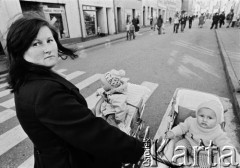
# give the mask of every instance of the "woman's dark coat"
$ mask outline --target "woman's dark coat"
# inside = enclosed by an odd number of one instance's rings
[[[95,117],[87,107],[87,103],[75,86],[60,76],[50,71],[47,73],[37,68],[32,68],[35,70],[29,70],[27,77],[27,81],[19,90],[15,95],[15,101],[17,116],[22,127],[34,144],[34,151],[35,163],[34,168],[86,168],[105,167],[114,168],[121,167],[121,162],[135,162],[140,158],[143,153],[143,143],[127,135],[118,129],[110,125],[103,119]]]

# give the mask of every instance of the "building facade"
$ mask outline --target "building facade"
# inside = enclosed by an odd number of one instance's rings
[[[0,0],[0,45],[0,53],[3,53],[3,49],[5,45],[5,41],[8,27],[12,22],[15,16],[23,12],[32,11],[36,11],[40,12],[56,27],[59,37],[62,42],[70,42],[72,40],[81,42],[84,39],[90,37],[95,36],[99,33],[106,35],[117,33],[125,31],[126,24],[128,20],[132,20],[134,18],[138,18],[141,26],[150,26],[150,18],[158,17],[161,14],[164,21],[173,16],[175,12],[181,10],[181,0]]]
[[[141,26],[142,24],[141,20],[142,16],[142,10],[141,5],[142,7],[142,1],[140,0],[113,0],[113,2],[115,13],[115,22],[116,32],[122,32],[126,30],[125,28],[127,22],[132,20],[133,18],[137,18],[138,16],[140,23]]]

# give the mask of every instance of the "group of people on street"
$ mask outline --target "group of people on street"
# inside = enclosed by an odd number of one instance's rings
[[[225,19],[226,20],[226,24],[227,24],[226,28],[233,27],[235,27],[235,25],[239,26],[239,22],[240,16],[237,17],[235,13],[234,15],[234,11],[232,8],[231,10],[225,17],[225,12],[223,11],[219,16],[219,14],[217,11],[212,18],[212,24],[210,28],[211,30],[214,27],[216,29],[218,28],[218,24],[220,29],[225,23]]]
[[[34,151],[34,168],[93,168],[97,167],[112,168],[121,168],[123,163],[137,163],[144,153],[144,142],[125,133],[118,128],[110,124],[101,117],[96,117],[88,107],[86,99],[81,94],[76,86],[53,70],[60,58],[64,60],[68,58],[74,59],[78,57],[73,50],[65,47],[60,43],[57,31],[42,15],[30,12],[31,13],[24,13],[15,20],[10,27],[7,36],[6,44],[9,60],[9,77],[8,81],[9,87],[15,98],[16,115],[23,129],[33,143]],[[197,119],[191,119],[186,125],[195,126],[190,128],[190,133],[196,128],[194,137],[198,139],[203,139],[204,143],[208,142],[209,138],[206,134],[200,137],[206,129],[210,135],[215,130],[215,136],[210,136],[217,140],[221,138],[221,146],[231,144],[230,141],[220,129],[219,123],[220,119],[218,103],[214,107],[211,103],[200,106],[196,113]],[[113,71],[105,74],[101,79],[105,87],[105,91],[115,91],[121,87],[125,87],[125,83],[116,76],[124,76],[124,72]],[[174,18],[174,30],[177,32],[179,21],[183,24],[187,23],[180,20],[177,13]],[[138,31],[139,21],[134,18],[131,22],[134,27],[135,31]],[[168,134],[169,138],[173,138],[176,135],[181,134],[176,131],[172,130],[172,133]],[[163,21],[160,15],[157,21],[158,28],[162,27]],[[180,127],[185,128],[181,124],[177,129],[181,131]],[[112,116],[108,119],[115,119]],[[161,29],[157,32],[161,34]],[[211,120],[209,123],[205,120]],[[199,127],[197,123],[201,124]]]
[[[194,20],[194,16],[192,15],[187,16],[184,12],[180,15],[179,12],[176,12],[173,19],[173,24],[174,22],[173,29],[173,33],[178,33],[179,26],[181,26],[180,28],[181,32],[184,32],[184,30],[186,26],[187,20],[189,23],[189,29],[191,29],[193,20]]]
[[[131,18],[127,18],[126,29],[127,36],[126,34],[127,40],[131,40],[132,38],[135,39],[136,35],[136,33],[137,35],[140,29],[139,20],[138,16],[136,19],[134,16],[132,20],[129,19]]]
[[[159,16],[155,18],[152,17],[150,18],[150,22],[151,30],[152,28],[154,32],[156,28],[158,31],[159,36],[161,34],[165,34],[165,25],[163,20],[162,15],[159,15]]]

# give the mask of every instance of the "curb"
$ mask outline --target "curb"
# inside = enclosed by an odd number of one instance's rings
[[[217,30],[215,30],[215,32],[219,48],[220,48],[220,53],[223,64],[226,77],[229,89],[231,94],[233,105],[234,111],[240,121],[240,112],[239,114],[240,106],[239,108],[240,100],[240,94],[236,91],[238,91],[239,85],[238,81],[235,76],[229,59],[224,47],[223,43]]]
[[[94,44],[90,45],[92,44],[85,46],[83,46],[85,45],[81,43],[85,43],[84,42],[78,43],[71,43],[69,46],[78,44],[82,44],[83,45],[80,49],[77,50],[80,51],[86,49],[92,48],[100,45],[106,44],[111,42],[120,40],[126,38],[125,33],[126,32],[120,33],[123,34],[121,37],[117,37],[112,39],[107,39],[104,41]],[[150,31],[152,30],[150,29],[146,29],[148,30],[144,30],[138,33],[140,33]]]

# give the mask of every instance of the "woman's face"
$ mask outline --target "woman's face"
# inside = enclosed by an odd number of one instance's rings
[[[48,67],[53,67],[57,64],[58,60],[58,48],[55,40],[51,31],[47,26],[44,26],[40,28],[36,38],[34,39],[32,43],[28,49],[24,54],[24,56],[23,56],[26,61],[36,64]]]

